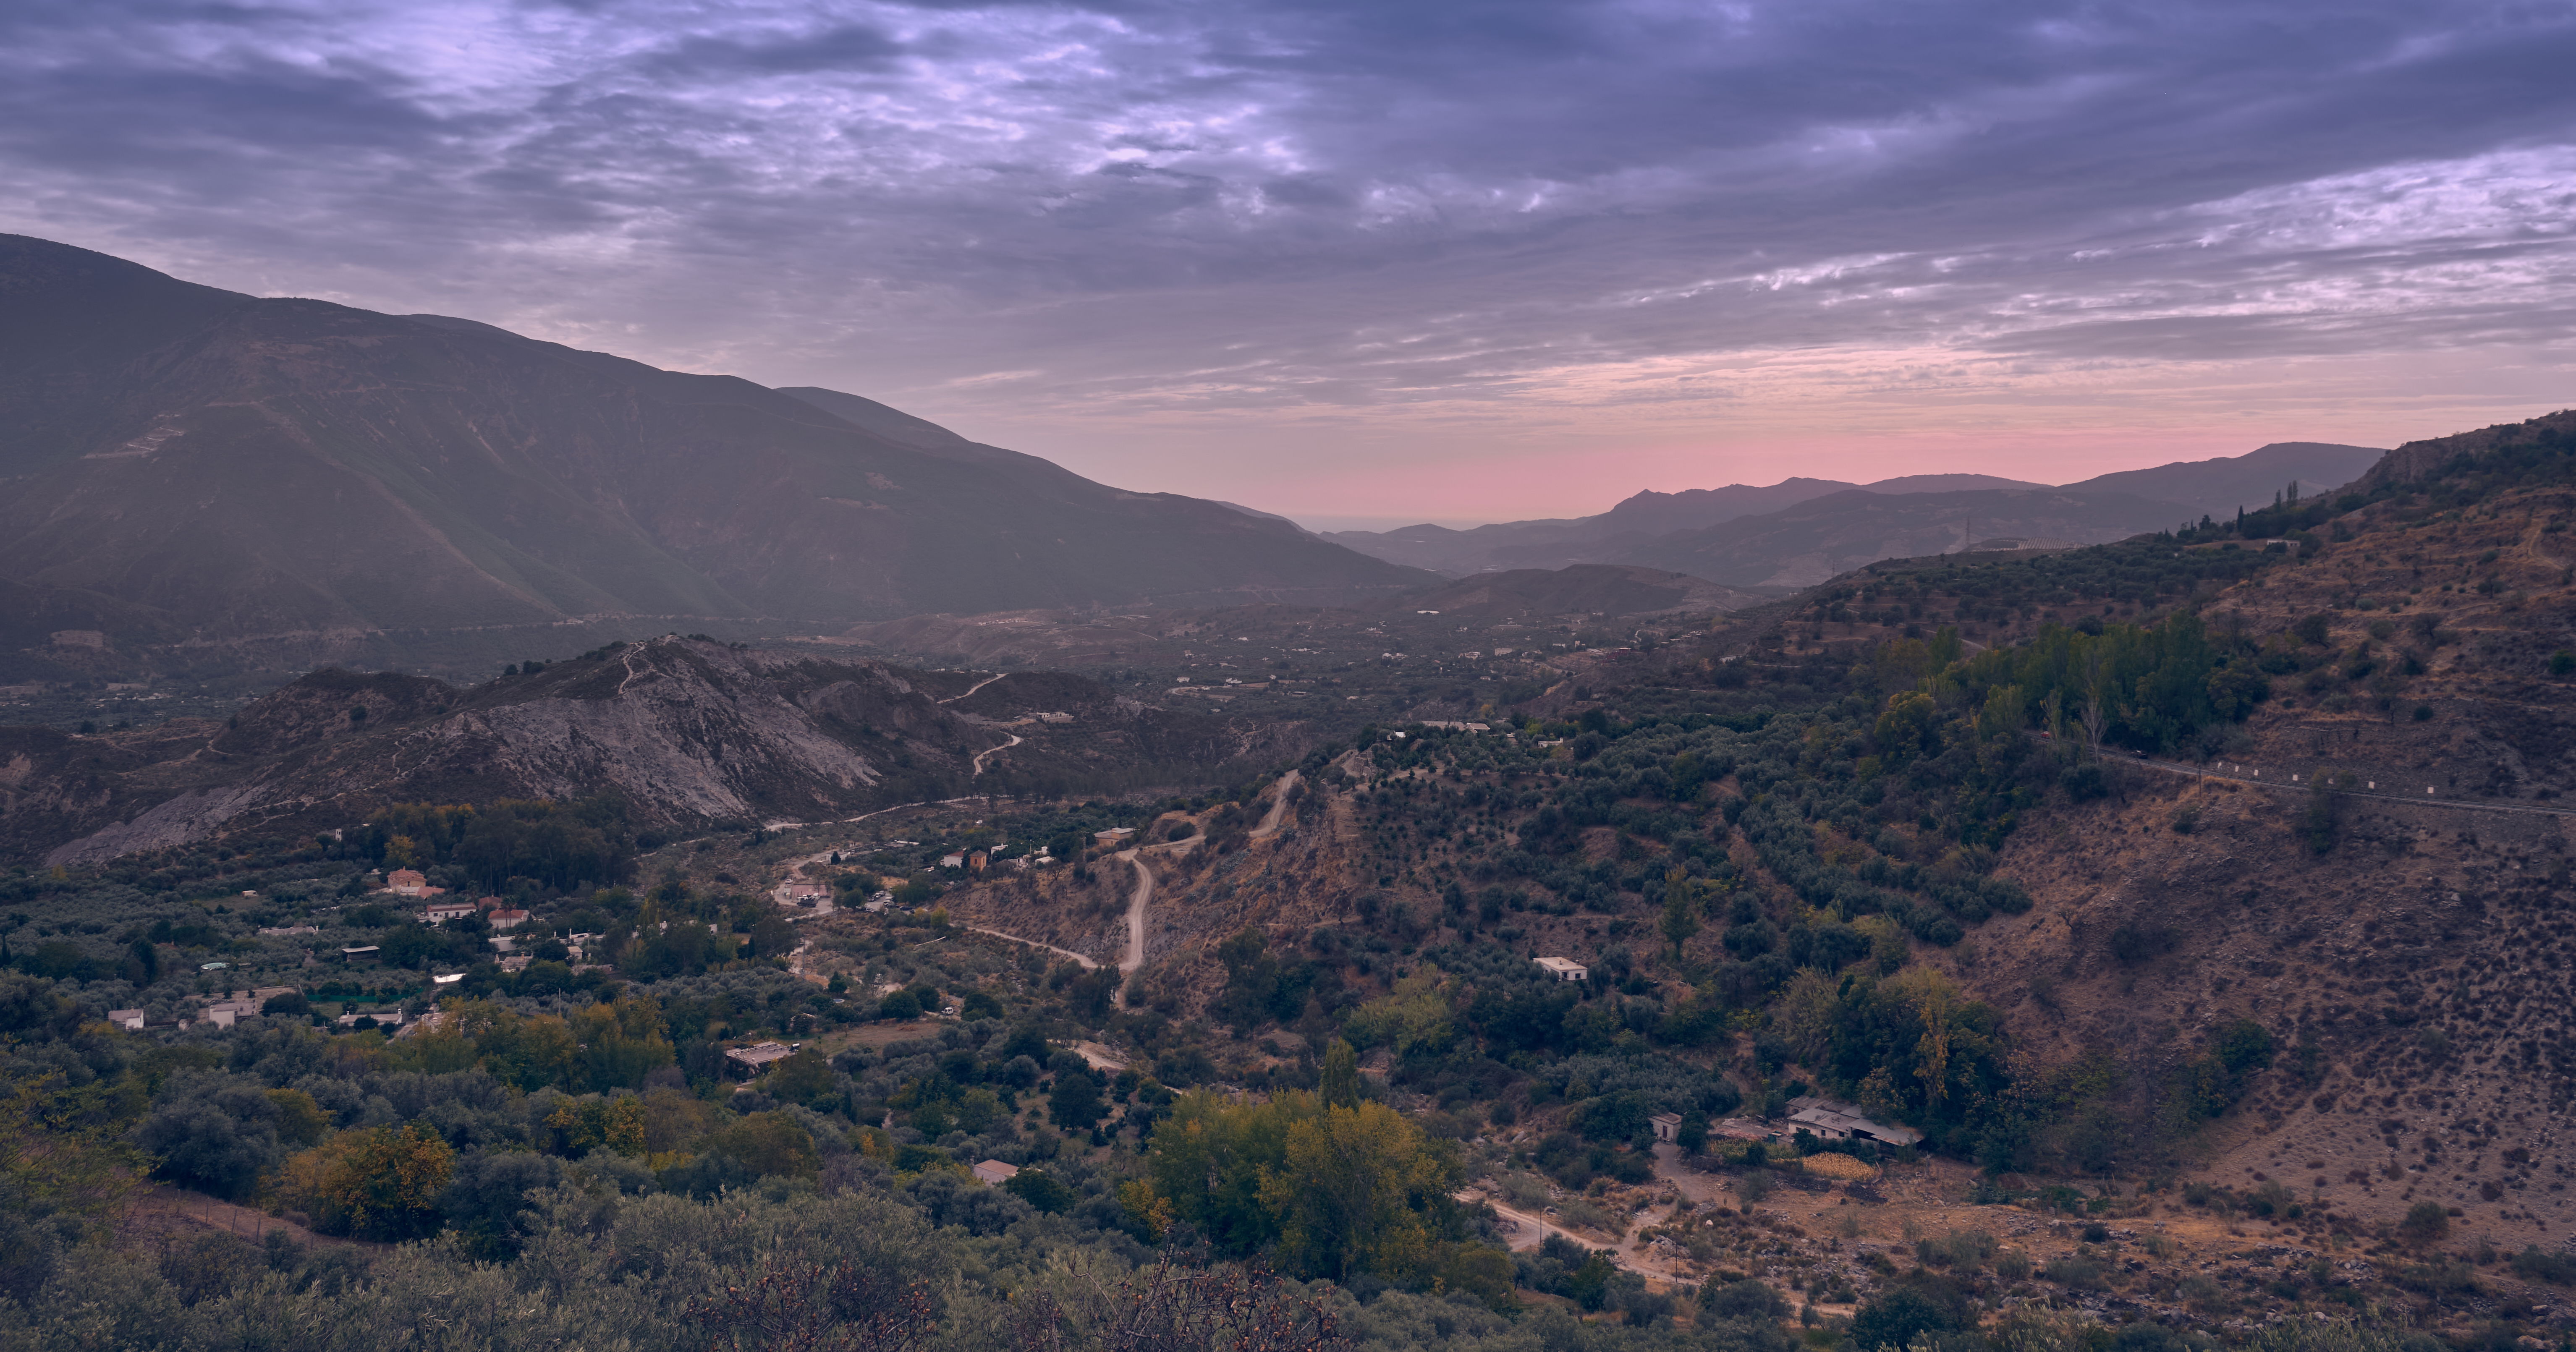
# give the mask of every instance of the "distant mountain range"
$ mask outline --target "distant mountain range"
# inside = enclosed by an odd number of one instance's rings
[[[0,236],[0,655],[0,670],[46,675],[55,633],[75,633],[83,655],[124,647],[301,642],[281,664],[309,665],[339,642],[373,641],[369,657],[403,663],[382,636],[547,630],[598,617],[633,617],[628,634],[725,620],[820,628],[916,613],[1149,602],[1358,601],[1438,580],[1321,540],[1284,521],[1198,498],[1109,488],[1039,458],[979,444],[873,401],[825,389],[772,390],[732,377],[678,374],[445,316],[390,316],[307,299],[262,299],[195,285],[107,256],[23,236]]]
[[[1322,537],[1389,561],[1455,576],[1507,569],[1555,569],[1578,563],[1625,563],[1686,572],[1733,587],[1800,587],[1875,559],[1944,552],[1995,539],[2075,544],[2098,543],[2268,504],[2294,481],[2304,492],[2324,491],[2355,480],[2385,452],[2374,448],[2300,442],[2271,444],[2244,455],[2114,473],[2059,487],[1970,474],[1923,474],[1859,484],[1799,477],[1768,486],[1735,485],[1674,493],[1640,492],[1595,517],[1498,523],[1462,530],[1423,524],[1385,532],[1333,531]]]

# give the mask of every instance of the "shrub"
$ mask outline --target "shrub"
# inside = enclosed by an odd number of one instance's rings
[[[1849,1331],[1854,1342],[1866,1352],[1885,1347],[1908,1348],[1920,1334],[1950,1332],[1960,1327],[1959,1315],[1943,1303],[1913,1286],[1897,1286],[1862,1306],[1855,1314]]]
[[[1710,1282],[1702,1287],[1698,1299],[1704,1315],[1710,1318],[1743,1318],[1775,1320],[1787,1315],[1787,1304],[1770,1286],[1759,1280],[1747,1278],[1730,1283]]]
[[[2535,1245],[2528,1247],[2511,1260],[2512,1271],[2528,1280],[2539,1280],[2561,1285],[2576,1284],[2576,1257],[2542,1250]]]
[[[2438,1202],[2419,1202],[2410,1209],[2398,1228],[2400,1233],[2408,1242],[2419,1245],[2435,1243],[2446,1237],[2449,1231],[2449,1219],[2443,1207]]]
[[[2091,1261],[2074,1258],[2059,1258],[2048,1262],[2043,1274],[2049,1280],[2071,1289],[2080,1290],[2100,1289],[2105,1283],[2102,1269]]]

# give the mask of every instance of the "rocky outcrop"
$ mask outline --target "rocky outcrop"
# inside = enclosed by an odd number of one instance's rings
[[[1138,705],[1078,676],[1033,672],[995,680],[673,637],[618,646],[469,689],[409,676],[317,671],[255,703],[230,723],[81,738],[47,730],[12,730],[0,749],[0,839],[12,857],[72,866],[239,832],[302,833],[351,825],[387,801],[470,803],[617,793],[637,821],[670,827],[822,820],[967,793],[1066,792],[1221,780],[1252,760],[1302,751],[1296,723],[1237,726],[1218,716]]]

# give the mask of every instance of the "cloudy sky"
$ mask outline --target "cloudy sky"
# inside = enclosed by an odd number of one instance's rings
[[[2077,0],[1446,3],[1379,0],[1084,4],[15,0],[0,9],[0,224],[241,290],[464,316],[674,367],[852,390],[1122,485],[1215,495],[1318,522],[1496,519],[1599,511],[1635,489],[1967,469],[2051,481],[2296,438],[2389,445],[2576,403],[2576,8],[2568,0],[2092,3]]]

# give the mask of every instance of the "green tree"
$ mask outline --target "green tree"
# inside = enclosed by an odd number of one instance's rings
[[[1060,1127],[1077,1130],[1089,1130],[1105,1116],[1105,1106],[1097,1083],[1085,1069],[1068,1067],[1056,1073],[1049,1103],[1050,1119]]]
[[[1070,1187],[1038,1168],[1026,1167],[1004,1183],[1004,1189],[1023,1199],[1038,1212],[1053,1214],[1069,1210],[1081,1197]]]
[[[1691,894],[1691,883],[1681,869],[1672,869],[1666,875],[1666,894],[1660,926],[1661,932],[1671,946],[1676,959],[1681,958],[1685,943],[1701,930],[1701,924]]]
[[[1430,1148],[1418,1127],[1386,1105],[1366,1102],[1353,1109],[1323,1107],[1293,1123],[1286,1134],[1283,1168],[1263,1178],[1260,1200],[1282,1216],[1281,1250],[1300,1270],[1346,1282],[1354,1270],[1399,1275],[1434,1261],[1433,1236],[1422,1211],[1446,1200],[1460,1181],[1456,1160]]]
[[[1330,1107],[1356,1108],[1361,1100],[1356,1053],[1346,1040],[1336,1037],[1328,1046],[1321,1070],[1320,1093],[1323,1102]]]

